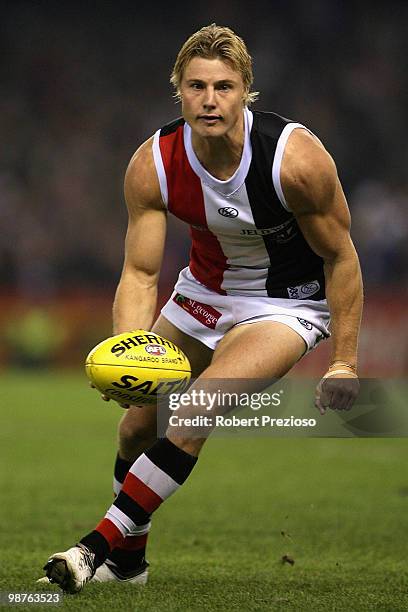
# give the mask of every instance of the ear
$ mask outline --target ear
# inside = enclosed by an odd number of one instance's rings
[[[182,101],[182,96],[181,92],[179,88],[177,88],[177,90],[173,92],[172,96],[175,100],[176,103],[181,103]]]

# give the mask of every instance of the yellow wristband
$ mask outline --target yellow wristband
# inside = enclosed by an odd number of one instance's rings
[[[332,368],[336,368],[339,366],[344,366],[348,368],[354,372],[355,374],[357,370],[357,366],[355,366],[346,362],[340,361],[335,361],[329,366],[328,370],[330,371]]]
[[[354,372],[350,372],[350,370],[340,369],[334,369],[336,370],[329,371],[325,374],[323,378],[325,379],[339,374],[345,374],[349,375],[351,374],[357,377],[356,373]]]

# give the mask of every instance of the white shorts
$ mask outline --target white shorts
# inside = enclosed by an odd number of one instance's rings
[[[276,321],[286,325],[295,331],[303,338],[306,345],[306,353],[310,351],[317,345],[319,341],[330,336],[328,329],[330,317],[326,300],[317,301],[309,300],[281,299],[266,297],[252,297],[232,295],[220,295],[209,289],[195,279],[188,268],[184,268],[180,273],[172,295],[161,311],[165,318],[182,331],[200,341],[211,349],[215,349],[218,343],[229,330],[237,325],[253,323],[260,321]]]

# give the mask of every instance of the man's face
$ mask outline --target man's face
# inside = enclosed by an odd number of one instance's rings
[[[182,112],[184,118],[196,134],[203,137],[220,137],[228,132],[242,121],[242,111],[244,104],[245,89],[241,75],[228,64],[220,59],[206,59],[195,56],[187,65],[184,71],[180,87],[182,102]]]

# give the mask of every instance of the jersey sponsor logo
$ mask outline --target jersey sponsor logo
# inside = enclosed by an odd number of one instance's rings
[[[297,317],[297,319],[303,327],[304,327],[309,331],[313,329],[313,327],[311,323],[302,318]]]
[[[218,209],[218,213],[223,216],[229,218],[234,218],[239,216],[239,212],[236,208],[232,207],[224,207]]]
[[[152,355],[163,355],[167,353],[166,349],[162,346],[155,344],[150,344],[144,347],[146,352]]]
[[[197,301],[182,295],[178,293],[173,297],[173,301],[206,327],[211,329],[215,329],[217,323],[222,313],[221,313],[211,306]]]
[[[270,228],[266,228],[242,229],[240,234],[246,236],[272,236],[272,240],[278,244],[282,244],[288,242],[294,238],[298,233],[296,224],[294,219],[290,219],[277,226]]]
[[[291,287],[287,287],[288,297],[291,299],[305,299],[310,296],[316,294],[320,289],[320,283],[316,280],[300,285]]]

